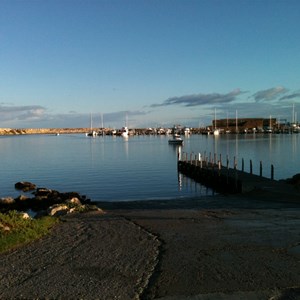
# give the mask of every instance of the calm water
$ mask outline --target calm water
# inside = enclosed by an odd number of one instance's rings
[[[60,191],[76,191],[94,200],[105,201],[113,201],[184,198],[197,197],[204,195],[213,195],[212,191],[177,173],[177,156],[178,146],[168,144],[168,137],[162,136],[137,136],[126,139],[108,136],[92,138],[81,135],[63,135],[58,136],[36,135],[32,136],[0,136],[1,173],[0,178],[0,197],[11,196],[15,197],[21,193],[13,188],[16,181],[30,181],[41,187],[51,188]],[[244,158],[246,171],[249,171],[249,160],[253,159],[253,172],[259,174],[259,161],[263,161],[263,176],[270,177],[270,164],[275,166],[275,179],[288,178],[300,172],[300,159],[298,153],[300,135],[227,135],[215,137],[211,136],[193,135],[184,138],[184,145],[180,151],[195,154],[201,152],[202,156],[216,153],[218,157],[221,153],[224,161],[229,156],[231,166],[235,156],[238,162],[238,168],[241,167],[241,159]]]

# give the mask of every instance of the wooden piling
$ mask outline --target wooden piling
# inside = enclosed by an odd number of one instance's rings
[[[260,161],[260,172],[259,173],[261,178],[262,176],[262,161]]]
[[[272,163],[271,166],[271,180],[274,180],[274,167]]]

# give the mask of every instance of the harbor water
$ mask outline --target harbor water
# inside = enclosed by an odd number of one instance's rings
[[[119,201],[140,200],[181,199],[216,195],[213,191],[199,184],[177,172],[177,154],[180,147],[182,157],[192,157],[201,155],[202,159],[210,156],[221,157],[224,165],[228,156],[230,166],[233,167],[234,159],[237,163],[237,167],[241,169],[241,161],[244,160],[245,171],[249,171],[251,159],[253,164],[253,173],[258,175],[260,162],[263,166],[263,176],[270,177],[271,164],[274,164],[274,179],[283,179],[291,177],[300,172],[299,143],[300,138],[298,134],[255,134],[210,136],[200,135],[193,135],[183,136],[184,146],[168,145],[169,136],[136,136],[125,138],[112,136],[90,137],[80,134],[67,134],[58,136],[49,135],[0,136],[1,173],[0,182],[0,197],[19,196],[21,192],[14,189],[14,184],[19,181],[29,181],[34,183],[39,187],[45,187],[63,192],[75,191],[95,201]]]

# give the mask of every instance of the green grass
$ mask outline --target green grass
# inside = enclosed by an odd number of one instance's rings
[[[14,248],[25,244],[37,239],[48,233],[51,227],[58,222],[58,219],[51,217],[45,217],[38,219],[24,219],[21,214],[16,211],[11,211],[6,214],[0,213],[0,253]]]

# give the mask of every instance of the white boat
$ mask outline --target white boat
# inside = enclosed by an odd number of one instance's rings
[[[96,137],[97,136],[97,132],[93,130],[88,133],[86,133],[86,136]]]
[[[187,126],[184,130],[184,134],[186,135],[190,135],[191,133],[190,128],[187,128]]]
[[[121,136],[124,137],[128,137],[128,133],[129,133],[128,129],[125,125],[125,127],[122,127],[121,132]]]
[[[90,114],[90,132],[86,133],[86,136],[96,137],[97,136],[97,132],[92,129],[93,128],[92,121],[92,114]]]
[[[215,117],[214,128],[215,126],[213,133],[215,136],[219,135],[220,134],[220,130],[218,128],[217,130],[217,125],[216,112],[216,108],[215,110],[215,114],[214,119]]]
[[[220,134],[220,130],[219,129],[215,129],[213,132],[213,133],[215,136]]]

